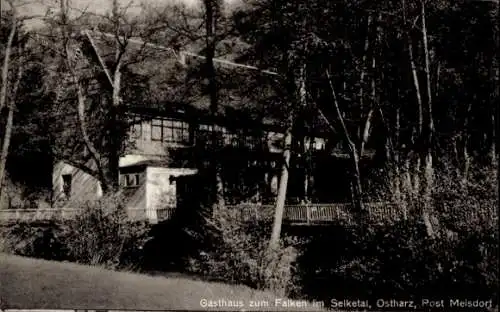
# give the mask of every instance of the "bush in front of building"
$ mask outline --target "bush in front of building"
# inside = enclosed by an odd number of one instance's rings
[[[0,252],[14,254],[22,256],[52,260],[66,260],[67,250],[62,242],[63,224],[59,222],[49,221],[17,221],[0,226]]]
[[[68,220],[36,221],[16,222],[3,226],[1,231],[2,251],[18,255],[49,260],[68,261],[83,264],[101,266],[111,269],[128,270],[139,270],[142,264],[143,256],[143,247],[149,238],[150,226],[145,222],[131,222],[128,218],[120,197],[115,195],[105,197],[97,201],[74,203],[72,207],[78,207],[81,211],[72,219]]]
[[[140,268],[142,261],[142,250],[149,237],[150,228],[146,222],[133,222],[128,218],[122,198],[118,195],[110,195],[96,201],[80,203],[81,212],[74,218],[68,221],[68,225],[64,229],[63,240],[67,250],[67,257],[73,262],[84,264],[103,266],[110,269],[119,269],[136,270]]]
[[[186,230],[193,240],[200,240],[204,242],[198,245],[203,248],[198,249],[196,254],[192,254],[187,258],[186,267],[188,272],[229,283],[242,284],[261,290],[269,290],[278,295],[286,295],[294,292],[294,264],[298,254],[295,242],[289,239],[283,240],[278,248],[272,250],[268,248],[271,226],[268,222],[241,219],[241,212],[231,207],[216,208],[211,214],[204,216],[204,226],[196,232],[191,228]]]
[[[303,250],[303,254],[298,260],[300,280],[303,294],[312,299],[329,301],[334,298],[362,298],[375,300],[380,298],[409,299],[419,300],[423,298],[445,299],[454,298],[481,299],[487,300],[497,298],[498,294],[498,229],[490,224],[479,227],[475,222],[469,228],[462,227],[459,232],[445,232],[433,239],[427,237],[424,225],[419,219],[410,219],[387,226],[368,224],[361,228],[332,227],[313,237]]]

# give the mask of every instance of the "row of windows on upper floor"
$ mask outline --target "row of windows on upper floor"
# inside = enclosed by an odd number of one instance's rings
[[[164,119],[156,118],[148,122],[136,121],[131,128],[131,137],[134,139],[143,139],[178,144],[188,145],[193,143],[193,135],[188,122],[172,119]],[[238,146],[243,145],[251,148],[255,148],[262,143],[262,139],[255,136],[243,135],[228,131],[226,128],[216,125],[199,124],[196,130],[196,138],[208,140],[214,131],[220,134],[225,145],[229,145]],[[325,148],[323,140],[314,140],[312,144],[313,149],[321,150]],[[263,137],[267,137],[271,132],[266,132]]]

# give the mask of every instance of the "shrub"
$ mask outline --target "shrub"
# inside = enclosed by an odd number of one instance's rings
[[[74,219],[70,220],[68,225],[65,229],[64,235],[64,242],[68,252],[68,258],[72,261],[79,263],[93,265],[102,265],[111,269],[136,269],[140,266],[142,251],[144,245],[148,239],[149,230],[147,224],[143,222],[131,222],[128,218],[121,198],[117,195],[105,197],[96,201],[81,203],[81,211]]]
[[[450,297],[483,298],[487,299],[496,298],[498,291],[496,280],[498,272],[497,254],[498,250],[498,230],[493,227],[475,229],[471,228],[456,235],[442,236],[438,239],[428,239],[424,228],[419,219],[411,219],[388,226],[368,224],[362,229],[340,227],[325,229],[321,235],[314,237],[306,247],[299,261],[304,294],[315,299],[330,300],[331,296],[359,298],[363,295],[373,299],[386,297],[395,298],[438,298],[443,299]],[[325,248],[330,249],[331,253],[324,253]]]
[[[233,283],[243,284],[262,290],[270,290],[279,295],[285,295],[293,291],[293,277],[294,263],[298,253],[293,241],[283,241],[277,250],[268,250],[268,239],[270,231],[270,224],[256,221],[244,221],[241,216],[241,210],[225,207],[216,209],[210,216],[206,216],[206,225],[202,231],[203,235],[190,231],[190,236],[211,242],[204,244],[205,248],[195,255],[188,258],[188,268],[190,272]]]
[[[16,222],[8,224],[2,226],[0,236],[0,252],[10,253],[30,257],[40,258],[50,260],[61,260],[65,258],[65,247],[61,240],[62,236],[62,225],[55,222]]]
[[[81,209],[74,219],[66,220],[55,220],[47,222],[34,221],[28,222],[18,222],[3,226],[1,232],[1,251],[28,257],[41,258],[49,260],[62,260],[91,265],[100,265],[110,269],[131,270],[139,269],[142,264],[144,245],[149,238],[149,226],[144,222],[131,222],[128,218],[119,195],[101,198],[99,201],[74,203],[73,206]]]

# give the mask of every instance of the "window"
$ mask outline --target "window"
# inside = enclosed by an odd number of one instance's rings
[[[248,136],[244,139],[246,139],[245,145],[250,149],[253,150],[257,149],[260,145],[261,147],[261,140],[258,138],[254,136]]]
[[[153,119],[151,122],[151,136],[152,140],[157,141],[162,141],[172,143],[189,143],[190,139],[189,130],[189,124],[185,122],[177,120],[165,119]]]
[[[250,168],[256,168],[260,167],[260,165],[258,161],[254,159],[255,160],[248,160],[247,163],[247,167]]]
[[[122,180],[122,186],[127,187],[137,187],[140,185],[141,179],[141,175],[138,173],[130,173],[128,174],[124,174],[120,175],[122,176],[121,182]]]
[[[202,124],[200,124],[198,128],[198,132],[197,137],[199,139],[203,142],[211,142],[212,140],[212,135],[215,129],[215,131],[218,135],[219,144],[223,144],[222,143],[226,144],[227,140],[227,136],[228,134],[227,129],[218,125]]]
[[[131,135],[132,138],[137,139],[141,138],[142,136],[142,123],[139,122],[141,121],[134,121],[134,123],[131,127],[130,131]]]
[[[226,145],[232,145],[236,146],[238,145],[237,140],[237,135],[234,133],[228,131],[224,131],[223,136],[224,136],[224,140]],[[235,142],[236,140],[236,144]]]
[[[72,175],[70,174],[64,174],[63,176],[62,174],[63,189],[63,193],[65,197],[69,199],[71,197],[72,179]]]

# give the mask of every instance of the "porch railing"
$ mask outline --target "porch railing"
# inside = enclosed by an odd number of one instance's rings
[[[313,224],[335,222],[351,224],[359,218],[353,213],[351,204],[345,203],[335,203],[331,204],[316,204],[286,205],[283,218],[286,223]],[[458,209],[451,203],[443,202],[436,204],[434,210],[441,220],[454,223],[487,222],[496,222],[498,218],[498,212],[495,205],[490,202],[475,202],[468,210]],[[71,219],[82,210],[70,208],[60,209],[8,209],[0,210],[0,221],[23,221],[36,220]],[[407,218],[411,212],[405,211],[395,204],[379,202],[381,203],[366,203],[367,216],[370,220],[382,223],[389,223]],[[242,219],[247,220],[272,220],[274,213],[274,205],[241,204],[228,207],[239,211]],[[149,220],[153,222],[163,221],[171,219],[176,210],[174,206],[156,210],[156,218],[150,218],[149,212],[144,209],[128,209],[127,212],[130,219],[135,220]]]
[[[66,208],[62,209],[4,209],[0,210],[0,220],[3,221],[16,221],[14,220],[23,221],[41,220],[62,219],[69,219],[74,217],[81,209],[77,209]]]
[[[284,222],[295,223],[312,224],[336,222],[341,222],[347,224],[353,224],[359,219],[356,213],[354,212],[350,203],[333,203],[331,204],[318,204],[286,205],[283,218]],[[466,210],[463,206],[456,206],[451,202],[441,201],[443,202],[436,202],[433,211],[440,221],[452,223],[456,225],[474,222],[497,222],[498,216],[497,205],[491,201],[475,202],[474,204],[468,205]],[[373,203],[365,203],[366,214],[368,219],[374,222],[381,223],[390,223],[410,218],[414,214],[420,215],[418,209],[406,210],[399,206],[391,203],[379,202]],[[274,206],[270,205],[263,205],[243,204],[228,207],[241,210],[242,218],[247,220],[251,219],[256,220],[271,219],[274,215]]]
[[[283,218],[285,222],[310,224],[313,223],[324,223],[340,221],[347,223],[351,223],[358,218],[352,210],[352,205],[348,203],[334,203],[332,204],[313,204],[291,205],[286,205]],[[396,206],[389,203],[366,203],[367,214],[370,219],[383,222],[400,220],[406,217],[404,212],[400,211]],[[232,208],[241,210],[243,219],[271,219],[274,215],[274,205],[259,205],[243,204],[239,205],[229,206]]]
[[[60,220],[65,220],[73,218],[81,212],[82,210],[78,208],[51,208],[49,209],[0,209],[0,222],[19,221],[37,221]],[[144,209],[127,209],[127,215],[130,220],[150,220],[148,211]],[[158,220],[163,220],[171,218],[175,210],[175,207],[168,207],[157,210]],[[155,222],[157,220],[151,220]]]

